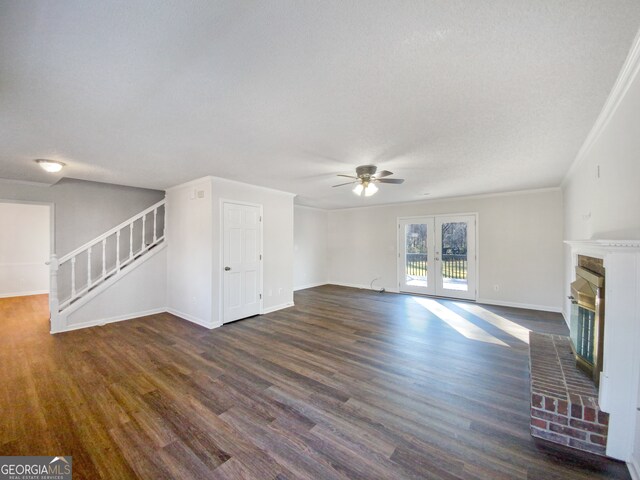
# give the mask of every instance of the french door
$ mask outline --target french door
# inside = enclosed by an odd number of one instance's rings
[[[223,208],[223,323],[225,323],[259,314],[261,309],[261,222],[261,210],[259,206],[230,203],[225,202]]]
[[[453,215],[403,218],[399,219],[399,252],[398,259],[399,291],[404,292],[476,300],[476,215]]]

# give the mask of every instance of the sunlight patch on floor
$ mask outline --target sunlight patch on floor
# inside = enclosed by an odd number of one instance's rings
[[[530,330],[514,322],[492,312],[480,306],[462,302],[455,302],[454,305],[467,311],[477,317],[483,320],[515,338],[529,345],[529,334]]]
[[[414,301],[431,312],[463,336],[469,339],[508,347],[509,345],[495,337],[476,325],[446,307],[437,301],[428,298],[412,297]]]

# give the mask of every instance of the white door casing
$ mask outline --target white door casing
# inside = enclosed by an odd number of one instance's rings
[[[260,206],[254,205],[223,202],[223,250],[222,254],[223,264],[223,323],[229,322],[261,313],[262,255],[262,215]]]

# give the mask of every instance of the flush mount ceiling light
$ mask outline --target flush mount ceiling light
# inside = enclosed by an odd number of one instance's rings
[[[62,170],[65,165],[64,163],[58,161],[45,159],[36,159],[35,162],[39,164],[41,168],[43,168],[46,172],[51,173],[56,173]]]

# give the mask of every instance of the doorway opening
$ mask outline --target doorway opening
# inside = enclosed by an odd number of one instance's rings
[[[0,299],[6,299],[5,302],[22,303],[31,302],[49,304],[48,296],[50,291],[50,274],[48,263],[54,250],[53,233],[53,208],[51,204],[9,201],[0,200],[0,223],[3,227],[0,231]],[[47,321],[49,317],[47,307]]]
[[[423,294],[471,300],[475,300],[477,295],[476,280],[477,265],[476,246],[476,215],[446,215],[398,218],[398,283],[400,292]]]

